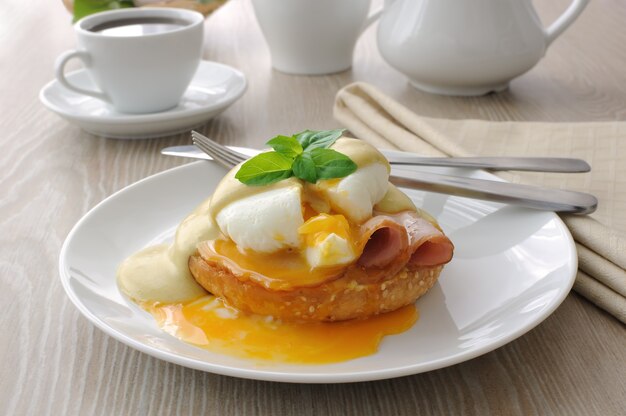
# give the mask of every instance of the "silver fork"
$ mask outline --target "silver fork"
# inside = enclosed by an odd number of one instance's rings
[[[517,205],[529,208],[567,213],[586,214],[594,212],[597,207],[597,199],[592,195],[585,193],[503,182],[437,174],[428,172],[413,172],[411,177],[392,175],[389,179],[391,183],[403,187],[433,192]],[[195,145],[223,166],[229,169],[249,158],[249,156],[235,151],[212,140],[196,131],[192,131],[192,140]]]

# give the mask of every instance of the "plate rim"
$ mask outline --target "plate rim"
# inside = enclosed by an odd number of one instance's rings
[[[179,113],[173,113],[168,110],[154,113],[138,114],[125,114],[121,113],[117,116],[113,117],[109,116],[97,116],[87,115],[83,116],[70,113],[61,107],[51,102],[48,97],[49,92],[53,86],[58,85],[63,88],[55,78],[44,85],[39,92],[39,98],[43,105],[55,113],[64,118],[81,122],[85,122],[96,123],[100,125],[112,123],[118,126],[127,126],[146,123],[153,121],[165,122],[185,118],[189,118],[230,106],[242,96],[247,90],[248,86],[248,82],[244,73],[238,69],[228,65],[209,60],[201,60],[199,67],[204,64],[221,67],[235,73],[243,81],[231,98],[221,103],[214,103],[208,106],[204,106],[200,108],[186,110]],[[68,78],[74,76],[79,73],[85,72],[86,68],[81,68],[65,74]]]
[[[184,357],[177,354],[161,350],[128,337],[105,323],[87,309],[69,286],[69,275],[65,273],[66,257],[71,241],[82,225],[93,213],[118,195],[142,184],[148,181],[153,181],[174,171],[192,169],[197,165],[211,161],[201,160],[174,167],[143,178],[118,190],[101,201],[85,213],[74,225],[63,242],[59,256],[59,274],[64,291],[74,305],[89,321],[106,334],[130,347],[156,358],[182,366],[211,373],[254,380],[295,383],[345,383],[371,381],[394,378],[418,374],[459,364],[495,350],[527,333],[548,318],[562,303],[570,292],[575,280],[578,267],[578,259],[573,237],[562,219],[554,212],[550,213],[564,231],[573,262],[568,284],[561,288],[554,301],[535,318],[516,329],[509,334],[493,342],[468,351],[463,351],[450,356],[431,361],[426,364],[420,363],[397,368],[377,370],[367,370],[338,373],[304,373],[298,374],[268,370],[267,368],[253,369],[238,368]],[[482,170],[477,170],[498,181],[503,179]]]

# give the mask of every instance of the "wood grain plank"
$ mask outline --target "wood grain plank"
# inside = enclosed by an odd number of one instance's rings
[[[205,373],[166,363],[128,348],[95,328],[72,306],[62,290],[56,270],[60,245],[75,222],[89,209],[110,194],[146,176],[187,162],[158,155],[162,147],[189,142],[186,134],[145,141],[109,140],[91,136],[45,110],[37,100],[38,89],[52,78],[54,58],[62,51],[75,46],[69,16],[58,2],[1,1],[0,10],[0,167],[0,303],[6,310],[0,317],[1,339],[0,414],[15,415],[208,414],[271,415],[413,415],[417,414],[502,415],[556,414],[579,415],[621,415],[626,407],[626,333],[622,324],[573,293],[552,316],[524,336],[495,351],[459,365],[419,375],[375,382],[334,385],[282,384],[239,379]],[[384,63],[375,47],[375,29],[369,29],[357,45],[352,70],[325,77],[290,76],[271,70],[269,56],[248,1],[233,0],[206,21],[205,58],[236,66],[248,76],[249,89],[241,100],[199,130],[222,142],[257,147],[274,134],[313,128],[337,127],[331,111],[335,92],[347,83],[360,79],[377,85],[415,111],[430,116],[500,120],[586,121],[591,120],[626,120],[626,3],[620,0],[595,0],[533,70],[514,81],[505,93],[471,98],[439,97],[415,91],[402,76]],[[568,4],[567,0],[535,2],[545,23],[553,20]]]

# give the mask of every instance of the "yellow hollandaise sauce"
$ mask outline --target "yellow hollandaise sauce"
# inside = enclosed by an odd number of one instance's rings
[[[349,223],[322,190],[338,185],[339,179],[316,184],[304,184],[294,177],[266,186],[256,187],[244,185],[234,177],[237,169],[233,169],[222,179],[213,196],[202,203],[179,225],[173,243],[150,247],[133,254],[120,265],[117,275],[120,290],[152,314],[162,330],[186,343],[217,353],[266,362],[279,362],[305,364],[321,364],[339,362],[370,355],[377,351],[384,336],[405,332],[418,320],[418,312],[413,305],[366,319],[335,322],[287,322],[272,317],[249,314],[226,305],[221,299],[208,294],[195,280],[188,268],[188,259],[197,251],[206,259],[229,266],[243,276],[273,290],[282,290],[319,285],[338,274],[359,257],[367,240],[360,241],[359,223]],[[262,192],[294,188],[300,190],[303,224],[296,230],[303,247],[266,253],[241,250],[218,226],[217,215],[230,204]],[[355,139],[340,138],[332,148],[349,156],[361,169],[373,164],[385,165],[388,174],[390,167],[384,156],[370,145]],[[409,198],[389,183],[386,193],[372,209],[377,212],[393,213],[417,209]],[[317,267],[311,267],[307,250],[319,247]],[[336,237],[331,243],[327,238],[331,234]],[[347,242],[344,246],[339,245],[343,239]]]
[[[312,323],[286,322],[263,316],[247,314],[225,305],[221,299],[211,296],[205,296],[191,302],[163,304],[154,302],[144,302],[140,305],[153,315],[159,326],[166,332],[187,343],[218,353],[256,360],[303,364],[321,364],[339,362],[370,355],[376,352],[383,337],[387,335],[397,334],[407,330],[418,320],[418,313],[414,305],[409,305],[397,310],[366,319],[328,323],[316,322]]]

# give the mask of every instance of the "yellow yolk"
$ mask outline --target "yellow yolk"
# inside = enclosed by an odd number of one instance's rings
[[[283,250],[272,253],[263,253],[250,250],[241,250],[231,239],[222,239],[200,242],[197,247],[201,255],[205,260],[228,265],[232,271],[243,279],[248,279],[274,290],[286,290],[295,287],[318,285],[342,273],[346,266],[357,258],[362,249],[356,242],[356,236],[346,218],[342,215],[319,214],[308,219],[298,230],[302,243],[300,249]]]
[[[284,322],[267,317],[247,314],[227,306],[219,299],[212,296],[206,296],[189,303],[163,304],[145,302],[142,306],[153,315],[163,330],[183,341],[211,351],[246,358],[304,364],[317,364],[338,362],[370,355],[376,352],[382,337],[403,332],[410,328],[418,318],[418,312],[413,304],[394,311],[366,319],[329,323],[302,323]]]
[[[318,215],[318,211],[309,203],[303,203],[302,208],[303,217],[304,221],[306,221],[315,216]]]
[[[200,242],[197,247],[203,259],[225,265],[243,280],[248,279],[272,290],[287,290],[297,287],[318,285],[340,274],[345,269],[345,265],[312,269],[307,260],[300,252],[293,250],[285,250],[273,253],[262,253],[251,251],[241,252],[235,243],[230,240],[220,240]]]
[[[331,215],[322,213],[309,219],[298,229],[298,233],[301,237],[304,243],[304,253],[311,268],[317,268],[348,264],[355,260],[357,254],[353,243],[354,239],[352,235],[350,225],[347,220],[343,215]]]
[[[318,244],[331,233],[333,233],[344,239],[351,239],[350,226],[346,218],[342,215],[320,214],[309,219],[302,225],[298,228],[298,233],[305,238],[305,246],[313,246]]]

